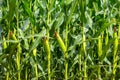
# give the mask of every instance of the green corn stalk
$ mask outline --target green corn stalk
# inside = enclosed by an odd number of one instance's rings
[[[25,69],[25,80],[28,80],[28,66],[26,66]],[[28,53],[26,53],[25,57],[28,57]],[[28,61],[26,61],[26,64],[28,64]]]
[[[38,80],[38,72],[37,67],[37,63],[35,62],[34,66],[35,68],[35,73],[37,78],[35,79]],[[37,48],[33,49],[33,54],[36,61],[38,59],[36,59],[37,53],[37,49],[35,49]],[[32,42],[34,42],[34,37],[32,37]],[[34,34],[34,29],[33,32]]]
[[[48,26],[51,22],[51,14],[50,10],[51,0],[48,0],[47,9],[48,9],[47,20],[47,21]],[[49,39],[49,27],[47,27],[47,29],[46,33]]]
[[[116,80],[119,73],[120,72],[116,71],[117,67],[117,61],[119,57],[117,53],[119,53],[119,49],[120,43],[117,47],[118,42],[120,42],[120,39],[115,40],[117,39],[115,38],[120,38],[120,22],[119,24],[118,35],[115,29],[114,32],[114,39],[110,40],[108,39],[112,36],[108,34],[108,30],[106,26],[110,23],[104,25],[103,27],[99,27],[101,31],[107,30],[106,31],[103,38],[103,34],[96,38],[96,39],[90,38],[94,41],[90,42],[87,38],[86,40],[86,34],[88,35],[88,38],[93,36],[90,29],[87,33],[85,33],[84,29],[86,22],[90,22],[87,18],[85,21],[85,17],[89,17],[95,20],[95,24],[91,28],[93,32],[97,29],[96,32],[99,28],[94,26],[98,25],[104,20],[106,24],[111,18],[111,16],[105,12],[108,12],[109,14],[109,10],[105,10],[110,8],[109,5],[114,4],[115,1],[110,1],[111,3],[110,2],[109,4],[109,0],[97,0],[92,3],[88,3],[90,0],[52,0],[40,0],[28,1],[30,0],[25,1],[25,0],[21,2],[20,0],[3,0],[3,7],[1,11],[3,11],[2,16],[3,14],[3,18],[1,20],[6,22],[1,22],[3,27],[3,33],[5,29],[5,35],[0,42],[1,44],[2,42],[2,49],[6,51],[4,51],[0,54],[0,64],[2,72],[2,74],[0,71],[0,76],[7,80],[14,79],[20,80],[21,79],[27,79],[25,80],[31,79],[35,75],[38,79],[38,74],[40,74],[40,79],[47,79],[44,75],[44,70],[43,70],[41,75],[38,70],[37,59],[36,60],[37,54],[37,48],[32,49],[33,56],[35,60],[34,64],[33,62],[33,67],[35,71],[31,70],[31,66],[27,57],[30,57],[31,55],[25,56],[26,61],[25,64],[21,62],[23,58],[19,58],[24,56],[25,55],[20,53],[24,53],[28,54],[29,53],[28,48],[23,48],[26,46],[21,46],[22,43],[24,38],[26,38],[29,40],[28,45],[29,45],[35,41],[35,37],[33,37],[33,35],[38,36],[38,35],[33,33],[35,32],[39,32],[39,30],[33,28],[37,27],[40,29],[42,25],[47,24],[46,29],[46,37],[44,37],[44,45],[45,47],[46,42],[49,46],[45,48],[46,54],[48,57],[48,65],[47,70],[48,68],[47,76],[49,80],[52,78],[51,74],[50,76],[51,70],[52,72],[57,74],[52,74],[54,79],[56,79],[59,75],[60,77],[64,74],[61,75],[57,72],[54,72],[54,70],[50,69],[50,56],[55,54],[50,55],[49,34],[50,27],[52,23],[55,24],[59,24],[65,25],[65,30],[63,27],[58,29],[66,31],[65,32],[65,43],[61,38],[59,34],[55,32],[56,40],[58,41],[60,48],[64,55],[65,60],[64,67],[66,68],[61,70],[60,73],[65,72],[64,75],[65,80],[72,79],[77,79],[84,80],[89,77],[94,78],[97,74],[98,78],[103,77],[103,79],[108,79],[109,74],[107,70],[109,69],[105,66],[111,66],[107,65],[113,63],[112,66],[112,72],[114,76],[112,79],[115,80],[116,77]],[[103,58],[107,59],[106,54],[104,55],[108,50],[112,50],[112,48],[113,48],[113,54],[112,53],[113,59],[111,60],[105,60],[105,62],[103,73],[106,74],[102,76],[102,69],[99,65],[96,73],[96,69],[91,66],[90,62],[91,62],[95,65],[96,65],[96,61],[94,61],[94,56],[96,57],[98,55],[99,60],[97,64],[102,64]],[[79,40],[77,40],[73,41],[75,36],[76,37],[80,35],[76,33],[80,32],[79,31],[78,29],[82,30],[81,31],[82,39],[79,46],[80,46],[79,53],[75,55],[77,57],[73,57],[69,54],[71,58],[70,61],[70,65],[67,61],[68,56],[68,52],[67,52],[69,44],[70,44],[70,45],[69,49],[71,54],[73,51],[77,52],[79,42],[75,42]],[[30,20],[34,20],[34,15],[28,15],[30,10],[33,14],[35,12],[40,12],[40,16],[35,16],[35,24]],[[64,23],[58,22],[62,20],[56,19],[61,15],[59,14],[69,13],[64,18],[63,22]],[[111,15],[115,12],[115,14],[117,9],[120,9],[118,7],[118,3],[112,8],[114,9],[110,9]],[[34,27],[28,27],[26,31],[26,29],[23,25],[28,21],[29,23],[29,19],[32,24],[30,25]],[[57,64],[55,65],[54,60],[53,63],[53,67],[56,66],[58,68],[53,68],[57,71],[56,69],[62,69]],[[24,34],[19,36],[19,28],[21,29],[22,27]],[[11,29],[17,25],[16,30],[16,32],[11,33]],[[77,60],[78,58],[79,62],[79,72],[75,72],[78,68],[76,65],[76,62],[78,66]],[[98,52],[95,47],[94,49],[95,44],[94,39],[95,41],[97,40],[97,48]],[[41,65],[44,66],[44,62],[42,58],[41,59],[40,57],[41,63]],[[69,37],[72,38],[73,44],[75,45],[71,45]],[[104,11],[105,13],[99,15],[99,11]],[[12,6],[13,2],[16,3],[16,7]],[[15,43],[14,44],[15,39],[21,42]],[[86,41],[88,41],[88,43],[92,46],[87,46],[87,45]],[[73,33],[70,32],[72,27],[74,31]],[[76,47],[76,50],[72,48],[71,50],[71,46]],[[24,4],[26,9],[22,9],[23,5]],[[79,22],[80,22],[80,28],[77,27]],[[12,63],[15,59],[16,60],[16,64]],[[34,32],[30,34],[29,34],[29,31],[33,31]],[[68,74],[69,71],[67,70],[70,70],[70,78]],[[110,46],[112,42],[113,46],[113,47],[109,47]],[[91,14],[85,15],[85,12]],[[88,55],[87,51],[92,53]],[[21,65],[26,69],[21,68],[20,64]],[[8,70],[3,71],[2,68],[6,69]],[[43,57],[43,54],[38,54],[41,56]],[[87,73],[87,70],[90,70],[90,72]],[[85,5],[85,1],[87,2],[87,5]],[[17,38],[21,36],[20,40]],[[107,56],[111,55],[112,54],[107,54]],[[46,11],[46,4],[47,5],[47,10]],[[80,16],[78,15],[80,10]],[[39,46],[38,50],[41,50]],[[72,61],[72,59],[75,59],[75,61]],[[7,63],[5,63],[4,65],[5,59]],[[106,61],[108,61],[108,64],[106,64]],[[14,72],[16,68],[17,72]],[[88,10],[85,10],[85,6],[86,8]],[[92,10],[95,8],[97,10]],[[7,16],[6,13],[8,13],[9,14]],[[12,14],[10,16],[9,13],[11,13]],[[23,49],[22,52],[21,51],[19,50]],[[97,54],[92,54],[94,53],[95,53],[97,52]],[[94,5],[94,8],[91,7]],[[105,41],[105,44],[102,42]],[[43,69],[41,68],[40,72]],[[36,3],[38,4],[40,5],[36,5]],[[48,11],[47,16],[46,13]],[[28,2],[30,2],[30,5],[29,4]],[[92,59],[89,61],[87,60]],[[116,14],[115,15],[112,16],[116,16]],[[25,4],[23,3],[26,2]],[[27,7],[25,6],[28,5]],[[76,46],[77,43],[77,48]],[[16,53],[18,54],[13,54]],[[1,57],[4,56],[6,57]],[[89,73],[92,72],[94,73]],[[31,74],[34,73],[36,74]],[[79,75],[80,72],[80,77]],[[45,22],[46,19],[46,23]]]
[[[75,10],[78,3],[78,0],[74,0],[72,4],[70,9],[70,13],[68,17],[67,18],[66,24],[66,28],[65,32],[66,30],[65,39],[65,47],[67,48],[63,48],[67,50],[63,50],[64,51],[68,50],[67,49],[69,41],[68,38],[68,33],[70,26],[70,22],[72,18],[73,13]],[[65,64],[65,80],[69,79],[68,78],[68,73],[67,75],[68,71],[68,63],[66,59],[68,58],[68,52],[64,52]],[[66,4],[68,4],[70,0],[66,0]],[[62,49],[62,47],[60,48]],[[67,8],[66,9],[67,11]],[[62,40],[62,39],[61,38],[61,40]],[[61,43],[60,44],[61,46]]]
[[[36,59],[36,54],[37,56],[36,51],[37,51],[36,48],[33,50],[33,54]],[[36,27],[35,25],[32,29],[32,33],[33,35],[35,30],[36,32]],[[36,7],[36,0],[34,2],[34,10],[35,12],[37,8]],[[34,42],[34,37],[32,37],[32,42]]]
[[[82,25],[81,24],[82,30],[82,43],[83,41],[82,48],[83,46],[82,52],[84,53],[84,57],[85,59],[83,65],[84,63],[84,79],[88,78],[87,77],[86,64],[87,59],[86,58],[87,54],[86,53],[86,44],[85,39],[86,41],[84,29],[85,24],[84,26],[85,22],[85,18],[86,4],[86,0],[79,0],[80,6],[80,10],[81,10],[80,14],[80,18]]]
[[[7,71],[6,74],[6,80],[7,80],[11,79],[9,77],[10,71]],[[9,0],[7,0],[7,7],[9,11]],[[7,19],[8,27],[9,28],[10,28],[10,23]],[[9,30],[8,31],[8,36],[7,37],[9,41]],[[7,47],[5,46],[6,44],[5,42],[4,45],[5,43],[4,47]],[[9,68],[9,63],[8,65],[8,70]],[[9,44],[9,43],[8,42],[8,44]]]
[[[44,37],[44,43],[46,52],[48,56],[48,80],[51,80],[51,74],[50,65],[51,67],[50,63],[50,59],[51,55],[50,52],[49,39],[49,27],[47,27],[46,32],[47,37],[48,38]],[[51,11],[50,13],[51,8],[52,7],[50,7],[52,2],[50,1],[52,0],[48,0],[47,7],[48,11],[47,16],[47,24],[49,25],[51,22]]]
[[[38,72],[37,61],[36,57],[37,55],[37,49],[35,48],[33,49],[33,53],[35,60],[34,66],[35,72],[36,80],[38,80]],[[33,9],[35,13],[36,10],[38,8],[36,7],[37,1],[35,0],[34,3]],[[34,36],[34,31],[36,31],[36,26],[34,25],[33,24],[32,33]],[[32,7],[32,1],[30,1],[30,10]],[[33,36],[32,38],[32,42],[34,42],[35,41]]]
[[[34,47],[33,52],[32,50],[35,60],[34,66],[35,72],[36,80],[38,80],[38,73],[37,60],[36,58],[37,54],[37,49],[35,48]],[[36,30],[36,26],[32,28],[32,33],[34,36],[34,31]],[[32,42],[36,41],[35,40],[33,36],[32,38]]]
[[[9,72],[7,70],[6,76],[6,80],[10,80],[9,77]]]
[[[115,80],[116,68],[117,64],[117,60],[118,56],[117,55],[118,45],[118,41],[117,34],[116,27],[114,27],[114,31],[113,36],[114,40],[113,45],[113,70],[112,71],[113,75],[112,80]]]
[[[18,72],[18,80],[21,80],[20,74],[21,74],[20,68],[21,70],[20,63],[20,59],[21,61],[20,57],[21,53],[21,48],[20,43],[18,43],[17,48],[17,60],[16,58],[17,62]]]
[[[86,44],[85,40],[86,40],[84,32],[84,25],[83,27],[82,31],[83,30],[82,34],[82,38],[83,44],[82,43],[83,48],[83,52],[85,56],[84,67],[84,76],[85,80],[87,77],[86,64]]]
[[[7,46],[6,42],[5,42],[2,43],[3,49],[4,51],[7,47]],[[7,71],[6,74],[6,80],[9,80],[9,71]],[[5,39],[5,37],[3,35],[3,42]],[[8,67],[9,67],[9,66],[8,65]]]
[[[79,66],[80,76],[79,80],[82,80],[81,76],[82,72],[81,74],[82,66],[81,67],[82,59],[82,55],[81,54],[82,48],[80,46],[79,53],[79,59],[78,57],[79,62]]]
[[[68,57],[68,55],[66,47],[63,41],[59,35],[58,32],[55,32],[55,36],[60,46],[60,47],[64,54],[65,62],[65,80],[69,79],[68,78],[67,71],[68,73],[67,69],[68,71],[68,62],[66,60]]]
[[[21,49],[20,43],[18,43],[17,48],[16,60],[18,73],[18,80],[21,80],[20,74],[21,74],[20,68],[21,69],[20,65],[20,61]],[[14,32],[13,34],[10,30],[10,38],[13,40],[17,41],[17,39]]]
[[[28,70],[26,66],[25,73],[25,80],[28,80]]]
[[[51,80],[51,76],[50,65],[50,59],[51,61],[50,56],[51,52],[50,54],[50,48],[48,40],[45,36],[43,39],[44,43],[44,47],[46,52],[48,56],[48,80]]]
[[[65,80],[68,80],[68,73],[67,75],[68,71],[68,63],[65,59]],[[68,52],[67,54],[66,52],[66,58],[67,56]]]
[[[20,43],[18,43],[17,48],[17,56],[16,54],[17,58],[16,61],[17,59],[16,63],[17,62],[18,76],[18,80],[21,80],[21,70],[20,72],[21,68],[20,63],[21,59],[20,55],[21,57],[21,48]],[[18,5],[19,1],[20,0],[17,0],[16,3],[16,8],[17,12],[16,13],[17,25],[17,29],[16,36],[18,36],[19,26],[19,3]],[[15,34],[12,34],[13,40],[17,40],[17,37],[16,39]]]
[[[35,68],[35,73],[37,78],[35,79],[38,80],[38,74],[37,63],[35,62],[34,66]],[[36,59],[37,53],[37,49],[35,49],[37,48],[33,49],[33,54],[36,61],[38,59]],[[32,41],[34,42],[34,37],[32,37]]]
[[[99,57],[98,66],[99,66],[98,69],[98,79],[101,79],[101,70],[100,63],[101,65],[100,58],[102,55],[102,39],[101,35],[99,36],[98,37],[98,59]]]
[[[72,4],[71,8],[70,9],[70,14],[67,20],[66,24],[66,28],[65,32],[66,30],[65,41],[66,49],[67,49],[69,41],[68,40],[68,30],[70,27],[70,23],[73,13],[75,10],[76,6],[78,2],[78,0],[75,0]],[[65,80],[69,79],[68,78],[68,73],[67,75],[68,71],[68,63],[69,62],[65,61]],[[67,51],[65,54],[66,58],[67,58],[68,55]],[[66,0],[66,4],[70,3],[69,2],[69,0]]]
[[[21,74],[20,69],[21,69],[20,64],[20,60],[21,48],[20,43],[17,44],[17,49],[16,60],[18,73],[18,80],[22,80],[20,78],[20,72]],[[11,30],[10,32],[10,38],[13,40],[17,41],[17,39],[14,32],[13,34]]]
[[[68,40],[68,28],[70,27],[70,23],[72,16],[73,13],[76,7],[78,0],[77,0],[75,1],[74,1],[70,9],[70,14],[67,20],[66,24],[66,28],[65,32],[66,30],[65,41],[66,49],[67,49],[69,41]],[[68,63],[65,59],[65,80],[69,79],[68,78],[68,73],[67,75],[68,71]],[[67,58],[68,54],[67,52],[63,53],[65,54],[65,58]],[[66,0],[66,3],[69,3],[69,0]]]

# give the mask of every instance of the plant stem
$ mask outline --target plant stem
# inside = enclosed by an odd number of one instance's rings
[[[51,59],[50,55],[51,57],[50,52],[49,39],[49,27],[47,27],[46,33],[47,35],[47,45],[49,49],[47,53],[48,57],[48,80],[51,80],[51,73],[50,66],[51,68],[50,62],[51,64],[50,59],[51,61],[50,57]],[[47,20],[47,24],[49,25],[51,22],[51,15],[50,10],[51,0],[48,0],[47,8],[48,8]]]
[[[68,73],[67,75],[68,69],[68,63],[69,62],[65,61],[65,80],[68,80]]]
[[[10,71],[7,70],[6,75],[6,80],[9,80],[9,77]],[[9,11],[9,0],[7,0],[7,7]],[[11,22],[7,21],[8,26],[8,30],[10,27],[10,23]],[[8,31],[8,36],[7,37],[9,41],[9,29]],[[9,69],[9,62],[7,68]],[[6,43],[5,42],[5,44],[6,44]],[[9,43],[8,42],[8,44],[9,44]],[[7,49],[7,46],[6,47]]]
[[[33,53],[35,61],[34,67],[35,71],[36,80],[38,80],[38,75],[37,62],[37,58],[36,60],[37,54],[37,49],[35,47],[33,50]],[[34,31],[36,30],[36,26],[32,28],[32,33],[34,36]],[[33,36],[32,38],[32,42],[34,42],[35,41]]]
[[[86,64],[86,60],[87,62],[86,57],[86,44],[85,39],[86,41],[85,37],[84,28],[84,24],[83,22],[82,31],[82,36],[83,46],[82,44],[83,48],[84,58],[85,59],[84,62],[84,79],[88,78],[87,77]]]
[[[50,48],[48,40],[45,36],[43,39],[44,40],[44,44],[45,50],[48,56],[48,80],[51,80],[50,67]]]
[[[100,76],[101,72],[101,68],[100,65],[101,61],[100,63],[100,58],[102,54],[102,39],[101,34],[98,38],[98,59],[99,57],[98,66],[98,79],[101,79],[101,74]]]
[[[87,76],[86,65],[87,60],[86,56],[87,58],[86,49],[86,42],[84,41],[86,41],[84,29],[85,25],[85,18],[86,4],[86,0],[80,0],[80,11],[81,9],[80,16],[81,23],[82,31],[82,38],[83,44],[82,44],[84,56],[84,64],[83,62],[84,69],[83,67],[84,71],[84,80],[88,79],[87,78]]]
[[[120,23],[119,21],[118,33],[118,37],[120,37]],[[119,40],[120,40],[120,39],[119,38]]]
[[[79,53],[79,59],[78,57],[79,63],[79,68],[80,76],[79,80],[82,80],[81,73],[82,75],[81,71],[82,69],[81,62],[82,64],[81,57],[82,59],[81,52],[81,48],[80,46]]]
[[[28,77],[28,70],[26,66],[25,73],[25,80],[29,80],[27,79]]]
[[[37,49],[35,49],[37,48],[33,49],[33,53],[35,60],[34,66],[35,70],[36,80],[38,80],[38,76],[37,63],[37,58],[36,60],[37,53]]]
[[[68,78],[67,71],[68,73],[67,69],[68,71],[68,61],[67,63],[68,53],[65,51],[67,51],[66,47],[63,41],[57,32],[55,32],[55,36],[60,46],[60,47],[64,54],[65,64],[65,72],[64,77],[65,75],[65,80],[69,79]]]
[[[18,74],[18,80],[21,80],[21,76],[20,78],[21,73],[20,68],[21,70],[20,64],[20,60],[21,48],[20,43],[18,43],[17,48],[17,60],[16,58],[17,62]],[[17,32],[16,36],[18,37],[19,25],[19,0],[17,0],[16,3],[17,7],[16,8],[17,12],[16,13],[17,25]],[[15,37],[14,33],[13,34]],[[16,38],[16,40],[17,40],[17,39]]]
[[[114,31],[113,36],[114,40],[113,47],[113,69],[112,73],[113,75],[112,80],[115,80],[116,68],[117,64],[117,60],[118,56],[117,57],[118,44],[118,40],[117,36],[116,27],[114,27]]]
[[[6,76],[6,80],[9,80],[9,72],[7,70]]]
[[[18,43],[17,48],[17,60],[16,58],[17,62],[18,72],[18,80],[21,80],[20,75],[21,73],[20,68],[21,70],[20,63],[20,56],[21,50],[20,43]]]
[[[68,73],[67,75],[68,71],[68,63],[66,59],[68,58],[68,53],[67,52],[63,53],[65,54],[65,80],[68,80]],[[65,44],[66,47],[66,51],[67,49],[68,37],[68,25],[66,25],[66,33],[65,42],[66,46]]]

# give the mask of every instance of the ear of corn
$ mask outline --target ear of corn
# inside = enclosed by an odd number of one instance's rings
[[[66,53],[66,49],[65,45],[63,41],[59,35],[58,32],[55,32],[55,36],[59,44],[61,49],[63,52],[64,53]]]
[[[37,51],[36,49],[37,48],[33,49],[33,54],[36,58],[37,53],[36,55]]]
[[[3,42],[4,40],[3,45],[3,49],[6,49],[7,47],[7,45],[5,41],[5,37],[3,35]]]
[[[98,38],[98,56],[101,57],[102,53],[102,39],[100,35]]]
[[[45,37],[43,38],[45,50],[48,55],[50,52],[50,47],[48,41],[49,40]]]
[[[105,45],[108,45],[108,38],[109,40],[108,35],[108,30],[106,28],[106,32],[105,41]]]

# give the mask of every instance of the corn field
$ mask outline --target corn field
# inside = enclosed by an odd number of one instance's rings
[[[119,80],[120,78],[120,0],[0,0],[0,80]]]

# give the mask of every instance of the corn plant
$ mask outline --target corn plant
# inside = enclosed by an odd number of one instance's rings
[[[120,78],[119,73],[120,75],[120,67],[119,69],[120,61],[120,43],[119,45],[120,39],[120,0],[0,0],[0,80],[94,80],[98,79],[109,80],[119,80]]]
[[[116,69],[117,63],[117,53],[118,45],[118,41],[117,36],[116,27],[114,27],[113,39],[114,38],[115,39],[113,45],[113,73],[112,71],[113,75],[113,78],[111,79],[115,80]]]

